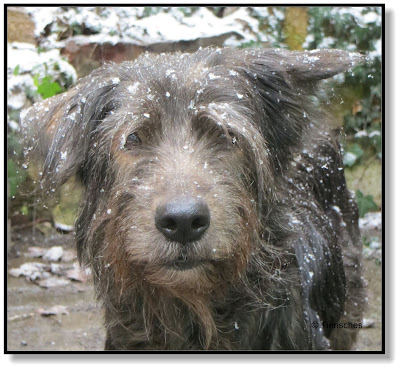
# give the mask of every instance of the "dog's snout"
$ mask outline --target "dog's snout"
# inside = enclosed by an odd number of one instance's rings
[[[178,197],[158,207],[156,211],[155,222],[157,229],[169,239],[184,244],[198,240],[208,229],[210,222],[210,214],[209,209],[205,201],[201,199],[192,197]]]

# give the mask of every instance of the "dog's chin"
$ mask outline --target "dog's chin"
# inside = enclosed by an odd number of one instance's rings
[[[147,282],[155,286],[160,290],[167,290],[174,295],[178,292],[183,292],[184,294],[192,292],[205,292],[214,288],[217,280],[216,275],[218,273],[211,261],[190,259],[175,259],[164,263],[145,267],[143,276]]]

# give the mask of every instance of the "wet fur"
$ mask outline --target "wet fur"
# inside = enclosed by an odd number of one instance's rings
[[[311,323],[361,322],[363,300],[357,208],[347,189],[336,134],[328,128],[329,118],[316,103],[317,82],[346,70],[360,61],[360,56],[336,50],[300,53],[280,50],[259,50],[205,49],[192,54],[144,55],[134,62],[107,65],[83,79],[71,90],[33,107],[23,121],[29,148],[44,160],[42,187],[50,192],[75,174],[85,187],[80,214],[76,223],[76,239],[80,264],[92,267],[97,295],[104,305],[107,334],[106,349],[164,350],[351,349],[357,329],[333,329],[313,328]],[[179,195],[199,196],[207,202],[211,215],[210,228],[201,239],[185,247],[167,240],[153,225],[156,207]],[[166,266],[180,256],[198,262],[198,267],[182,271]],[[141,144],[129,146],[125,138],[134,132],[140,137]]]

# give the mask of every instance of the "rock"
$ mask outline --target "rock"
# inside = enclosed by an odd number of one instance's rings
[[[15,315],[11,317],[7,318],[8,323],[9,322],[22,320],[27,319],[33,317],[34,317],[34,313],[24,313],[26,314],[16,315]]]
[[[74,264],[75,267],[72,269],[67,271],[66,274],[67,278],[68,278],[71,280],[80,282],[84,283],[88,281],[88,274],[84,271],[86,270],[81,269],[77,263]]]
[[[62,233],[69,233],[73,231],[74,230],[74,226],[61,223],[56,222],[55,221],[54,226],[57,230],[58,231]]]
[[[55,246],[51,248],[43,255],[43,259],[45,260],[54,262],[55,261],[59,261],[61,258],[63,254],[63,248],[60,246]]]
[[[381,212],[368,212],[370,213],[366,213],[364,217],[359,219],[359,225],[360,229],[362,232],[375,231],[381,232],[382,231],[382,227]]]
[[[41,279],[38,283],[38,285],[44,288],[48,288],[64,286],[70,284],[70,281],[57,277],[49,277],[49,278],[42,280]]]
[[[44,248],[38,247],[29,247],[28,250],[28,252],[24,253],[24,257],[31,258],[39,258],[44,256],[44,254],[48,251]]]
[[[375,327],[375,321],[372,319],[363,319],[362,322],[362,327],[365,328],[370,328]]]
[[[39,308],[37,311],[40,315],[45,316],[57,315],[59,314],[68,315],[69,313],[66,307],[61,305],[57,305],[49,308]]]
[[[39,279],[44,279],[50,277],[50,273],[48,271],[50,270],[48,265],[41,263],[37,263],[30,262],[22,264],[19,268],[14,268],[9,271],[9,274],[15,277],[17,277],[24,276],[33,281]]]
[[[77,257],[77,254],[75,250],[71,250],[71,249],[69,250],[64,250],[61,260],[63,261],[61,262],[70,262],[74,261]]]
[[[62,276],[64,272],[64,270],[61,264],[51,263],[50,266],[50,270],[52,274],[58,276]]]

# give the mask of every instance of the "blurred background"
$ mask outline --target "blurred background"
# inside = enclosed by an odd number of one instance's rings
[[[23,159],[23,147],[19,138],[20,112],[34,103],[65,91],[79,79],[106,62],[120,62],[137,58],[143,52],[195,51],[200,47],[210,46],[248,48],[283,48],[293,50],[307,50],[319,48],[336,48],[365,54],[370,58],[368,62],[325,83],[326,102],[340,124],[346,179],[356,199],[360,213],[360,225],[364,247],[365,271],[369,289],[369,306],[357,350],[381,350],[381,269],[382,255],[381,232],[381,169],[382,165],[381,128],[381,38],[382,16],[381,7],[316,7],[99,7],[7,7],[7,128],[8,268],[8,348],[12,350],[91,350],[102,349],[103,333],[99,311],[94,300],[89,274],[78,269],[73,243],[73,225],[81,189],[72,179],[53,198],[42,198],[35,191],[38,177],[34,165],[27,169]]]

